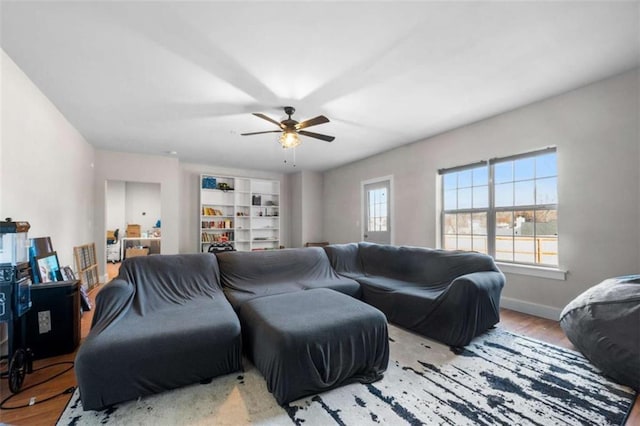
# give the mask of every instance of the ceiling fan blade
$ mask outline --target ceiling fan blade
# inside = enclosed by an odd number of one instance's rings
[[[272,131],[266,131],[254,132],[240,134],[243,136],[253,135],[271,133],[281,133],[281,130],[276,130]]]
[[[274,124],[280,128],[283,128],[282,124],[279,122],[271,118],[264,114],[260,113],[253,113],[253,115],[268,121]]]
[[[295,127],[298,130],[325,123],[328,123],[330,120],[326,117],[323,115],[321,115],[314,118],[298,123]]]
[[[318,139],[328,142],[332,142],[335,138],[336,137],[315,133],[302,130],[298,132],[299,134]]]

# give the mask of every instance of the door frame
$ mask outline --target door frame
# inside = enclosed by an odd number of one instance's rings
[[[390,195],[389,199],[390,231],[390,244],[395,244],[395,205],[394,200],[395,196],[394,181],[394,175],[386,175],[361,181],[360,190],[360,219],[361,223],[360,230],[360,241],[364,241],[365,227],[364,215],[365,211],[365,201],[364,196],[365,186],[369,184],[389,181],[389,187]]]

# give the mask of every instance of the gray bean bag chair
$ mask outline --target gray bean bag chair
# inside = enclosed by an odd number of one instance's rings
[[[584,292],[568,304],[561,313],[560,324],[568,338],[593,364],[618,383],[626,385],[640,392],[640,275],[633,275],[608,279]]]
[[[183,255],[161,255],[128,258],[122,264],[118,277],[109,283],[98,293],[91,331],[77,353],[75,367],[83,408],[87,410],[98,410],[120,402],[198,382],[242,369],[242,343],[240,322],[220,287],[218,267],[215,256],[210,254],[187,254]]]

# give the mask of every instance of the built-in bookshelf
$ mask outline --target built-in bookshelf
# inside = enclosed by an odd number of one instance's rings
[[[229,242],[239,251],[275,249],[280,247],[280,184],[279,180],[273,180],[211,175],[200,176],[200,252],[207,252],[212,243]]]

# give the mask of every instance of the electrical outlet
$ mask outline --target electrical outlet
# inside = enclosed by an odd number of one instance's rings
[[[51,316],[50,311],[41,311],[39,312],[38,313],[38,320],[39,334],[43,334],[48,332],[51,331]]]

